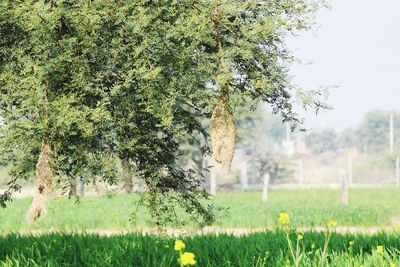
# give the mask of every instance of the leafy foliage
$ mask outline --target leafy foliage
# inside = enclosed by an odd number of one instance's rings
[[[270,183],[274,183],[278,180],[283,180],[288,178],[292,176],[293,172],[292,167],[291,169],[290,163],[286,156],[282,155],[278,153],[275,153],[269,150],[263,150],[261,151],[257,151],[256,161],[254,164],[257,171],[257,177],[263,177],[264,174],[268,173],[270,176]]]
[[[17,179],[23,179],[33,175],[41,143],[48,143],[54,153],[53,170],[60,184],[80,176],[87,182],[104,181],[111,184],[116,184],[116,159],[127,160],[142,181],[146,189],[142,199],[159,226],[178,220],[173,208],[180,204],[199,224],[212,223],[215,219],[212,206],[200,202],[209,196],[199,187],[202,177],[193,170],[183,170],[177,163],[180,142],[196,134],[207,135],[197,117],[208,118],[222,93],[230,96],[234,105],[241,105],[246,97],[269,103],[275,112],[296,125],[300,122],[292,110],[291,100],[295,97],[295,89],[291,83],[287,67],[292,58],[284,43],[286,35],[299,30],[307,30],[313,22],[313,15],[324,3],[310,0],[258,1],[163,1],[132,1],[110,0],[79,1],[63,0],[41,1],[5,1],[0,2],[0,116],[3,122],[0,132],[0,163],[12,165],[11,175]],[[318,102],[308,99],[307,105],[319,106]],[[0,199],[9,200],[8,193]],[[11,189],[17,189],[15,183],[11,183]]]
[[[320,132],[316,132],[308,134],[306,137],[306,141],[307,145],[311,150],[314,153],[323,153],[329,151],[333,151],[337,150],[338,146],[338,139],[337,135],[335,131],[331,129],[325,129]]]
[[[389,151],[389,142],[390,114],[394,114],[394,132],[395,136],[399,136],[400,132],[400,112],[373,111],[366,114],[363,120],[355,132],[356,137],[358,141],[358,145],[361,149],[365,148],[368,152],[373,153],[385,151]],[[400,140],[395,139],[395,146],[399,149]]]

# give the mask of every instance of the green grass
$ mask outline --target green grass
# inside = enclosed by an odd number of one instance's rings
[[[108,237],[88,234],[55,233],[34,237],[6,233],[31,230],[81,231],[87,229],[130,229],[136,226],[129,222],[130,213],[134,208],[136,197],[132,195],[118,195],[112,198],[104,197],[84,197],[79,205],[65,198],[51,199],[47,215],[32,225],[26,225],[24,218],[31,199],[16,199],[6,210],[0,210],[0,231],[3,235],[0,239],[0,266],[158,266],[177,266],[177,254],[172,247],[175,239],[168,237],[164,238],[137,234],[121,235]],[[277,227],[279,212],[289,212],[292,226],[325,226],[328,219],[334,219],[339,222],[339,226],[374,226],[385,227],[390,226],[394,218],[400,218],[400,188],[386,187],[384,188],[355,188],[350,190],[350,204],[347,208],[340,203],[340,194],[338,190],[324,189],[271,190],[269,203],[261,203],[260,192],[222,193],[213,199],[216,205],[230,209],[222,215],[220,227]],[[197,266],[288,266],[293,266],[284,232],[272,231],[240,237],[231,236],[227,234],[183,237],[187,246],[186,250],[196,254]],[[389,266],[392,262],[400,266],[400,232],[391,231],[372,235],[333,234],[329,246],[327,262],[331,266]],[[325,238],[325,233],[304,232],[304,238],[300,243],[302,254],[301,266],[320,266],[320,257]],[[147,213],[142,209],[138,215],[137,226],[149,226]],[[375,252],[377,245],[385,245],[385,252],[382,256]],[[350,251],[348,244],[351,240],[356,241]],[[294,232],[292,238],[297,238]]]
[[[139,235],[134,234],[108,237],[93,235],[78,235],[51,234],[38,237],[10,235],[0,238],[0,266],[125,266],[177,266],[177,254],[173,249],[174,239]],[[290,258],[287,244],[283,232],[267,232],[241,237],[235,237],[227,235],[214,235],[185,237],[186,250],[194,253],[199,266],[286,266],[287,262],[293,264]],[[329,247],[327,262],[332,266],[372,266],[376,267],[387,266],[391,263],[400,263],[400,240],[398,235],[381,233],[376,235],[345,235],[333,234]],[[321,250],[325,237],[323,233],[308,232],[304,234],[300,247],[304,254],[301,266],[319,266]],[[385,252],[382,256],[375,252],[377,245],[385,245]],[[351,251],[348,246],[350,239],[355,241]]]
[[[400,217],[400,188],[390,187],[383,188],[363,188],[351,189],[349,193],[349,206],[347,207],[340,202],[341,195],[339,190],[329,189],[308,189],[286,190],[273,190],[270,194],[269,202],[266,204],[260,202],[261,192],[237,193],[232,193],[224,194],[216,198],[216,203],[221,206],[228,206],[230,209],[230,216],[224,218],[222,222],[222,226],[233,227],[254,227],[273,226],[277,224],[277,217],[280,212],[286,212],[290,214],[292,221],[301,226],[325,226],[328,219],[334,219],[338,221],[341,226],[390,226],[392,218]]]
[[[213,199],[217,206],[229,208],[219,216],[221,223],[217,226],[226,227],[245,227],[252,228],[274,226],[278,223],[277,219],[280,212],[290,213],[291,221],[299,226],[325,226],[329,219],[336,219],[340,226],[370,226],[387,227],[400,216],[400,189],[393,187],[385,187],[381,188],[359,188],[350,190],[350,204],[347,208],[340,203],[340,191],[331,189],[307,189],[285,190],[271,190],[268,204],[260,202],[261,192],[225,193],[220,193]],[[50,203],[47,214],[34,225],[27,225],[24,219],[31,200],[27,198],[14,200],[6,210],[0,210],[0,232],[5,232],[38,229],[74,230],[91,229],[128,229],[135,226],[129,222],[130,213],[134,210],[135,196],[123,195],[118,195],[110,199],[106,197],[91,197],[83,198],[80,204],[76,204],[74,200],[70,200],[63,198],[53,199]],[[141,210],[138,215],[136,226],[142,227],[149,225],[147,211]]]

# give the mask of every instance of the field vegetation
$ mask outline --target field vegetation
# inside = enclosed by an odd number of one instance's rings
[[[0,238],[0,261],[2,266],[165,266],[179,266],[178,261],[179,255],[174,249],[175,238],[166,238],[136,234],[112,236],[49,234],[38,237],[28,236],[20,236],[12,234]],[[294,266],[284,232],[276,231],[237,237],[223,234],[219,235],[195,236],[182,238],[186,246],[185,250],[194,254],[197,266]],[[384,233],[372,235],[365,235],[337,234],[333,233],[326,254],[325,266],[389,266],[396,266],[400,261],[400,239],[397,233],[390,234]],[[300,266],[321,266],[321,256],[326,237],[325,233],[305,232],[303,239],[299,241]],[[294,241],[296,236],[293,232],[291,236]]]
[[[261,202],[261,192],[256,191],[244,192],[218,193],[213,200],[216,206],[226,208],[219,212],[219,222],[213,225],[217,227],[232,228],[261,228],[274,227],[278,225],[277,216],[282,212],[286,212],[291,215],[293,223],[300,227],[323,227],[329,219],[335,219],[338,223],[338,227],[374,227],[394,229],[400,221],[400,188],[392,187],[381,187],[377,188],[351,188],[349,192],[349,206],[344,206],[340,201],[340,191],[336,189],[295,189],[291,190],[277,189],[271,190],[268,203]],[[86,197],[77,202],[73,199],[57,198],[51,201],[46,215],[35,224],[29,225],[23,219],[31,201],[29,198],[15,199],[6,210],[0,210],[0,232],[10,232],[35,230],[65,230],[69,231],[95,229],[123,229],[128,230],[137,227],[151,227],[150,217],[146,211],[139,209],[135,221],[130,220],[138,199],[135,194],[125,195]],[[182,211],[181,220],[186,221],[185,216]]]

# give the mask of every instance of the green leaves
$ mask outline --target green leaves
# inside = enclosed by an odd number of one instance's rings
[[[90,177],[91,182],[99,180],[116,183],[115,159],[129,159],[146,189],[148,205],[160,226],[171,219],[175,205],[181,206],[193,215],[193,220],[211,223],[215,220],[211,209],[201,203],[201,199],[207,199],[207,194],[200,189],[201,175],[192,170],[183,170],[177,162],[181,143],[195,135],[207,135],[199,121],[209,117],[223,89],[236,103],[231,107],[240,106],[248,99],[267,102],[286,120],[298,122],[290,103],[294,95],[287,66],[293,60],[284,43],[285,36],[295,30],[309,29],[315,11],[321,7],[321,2],[308,0],[254,1],[225,0],[135,1],[108,0],[78,1],[65,0],[43,1],[5,1],[0,2],[0,118],[5,121],[0,133],[0,162],[14,164],[14,177],[27,177],[32,175],[42,139],[46,139],[55,151],[53,169],[60,180],[78,176]]]

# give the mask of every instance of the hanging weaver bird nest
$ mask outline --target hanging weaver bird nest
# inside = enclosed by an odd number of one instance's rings
[[[46,209],[46,204],[48,199],[51,195],[52,191],[53,175],[51,167],[52,153],[50,146],[45,142],[41,145],[41,150],[38,162],[36,166],[36,175],[37,179],[36,184],[36,190],[34,198],[29,210],[26,216],[27,222],[32,222],[36,221],[39,217],[45,213]]]
[[[220,97],[213,111],[211,119],[211,127],[210,131],[213,151],[213,155],[214,159],[217,163],[221,164],[223,168],[230,169],[234,153],[236,141],[237,133],[236,123],[231,110],[230,106],[229,97],[227,93],[223,93]]]

